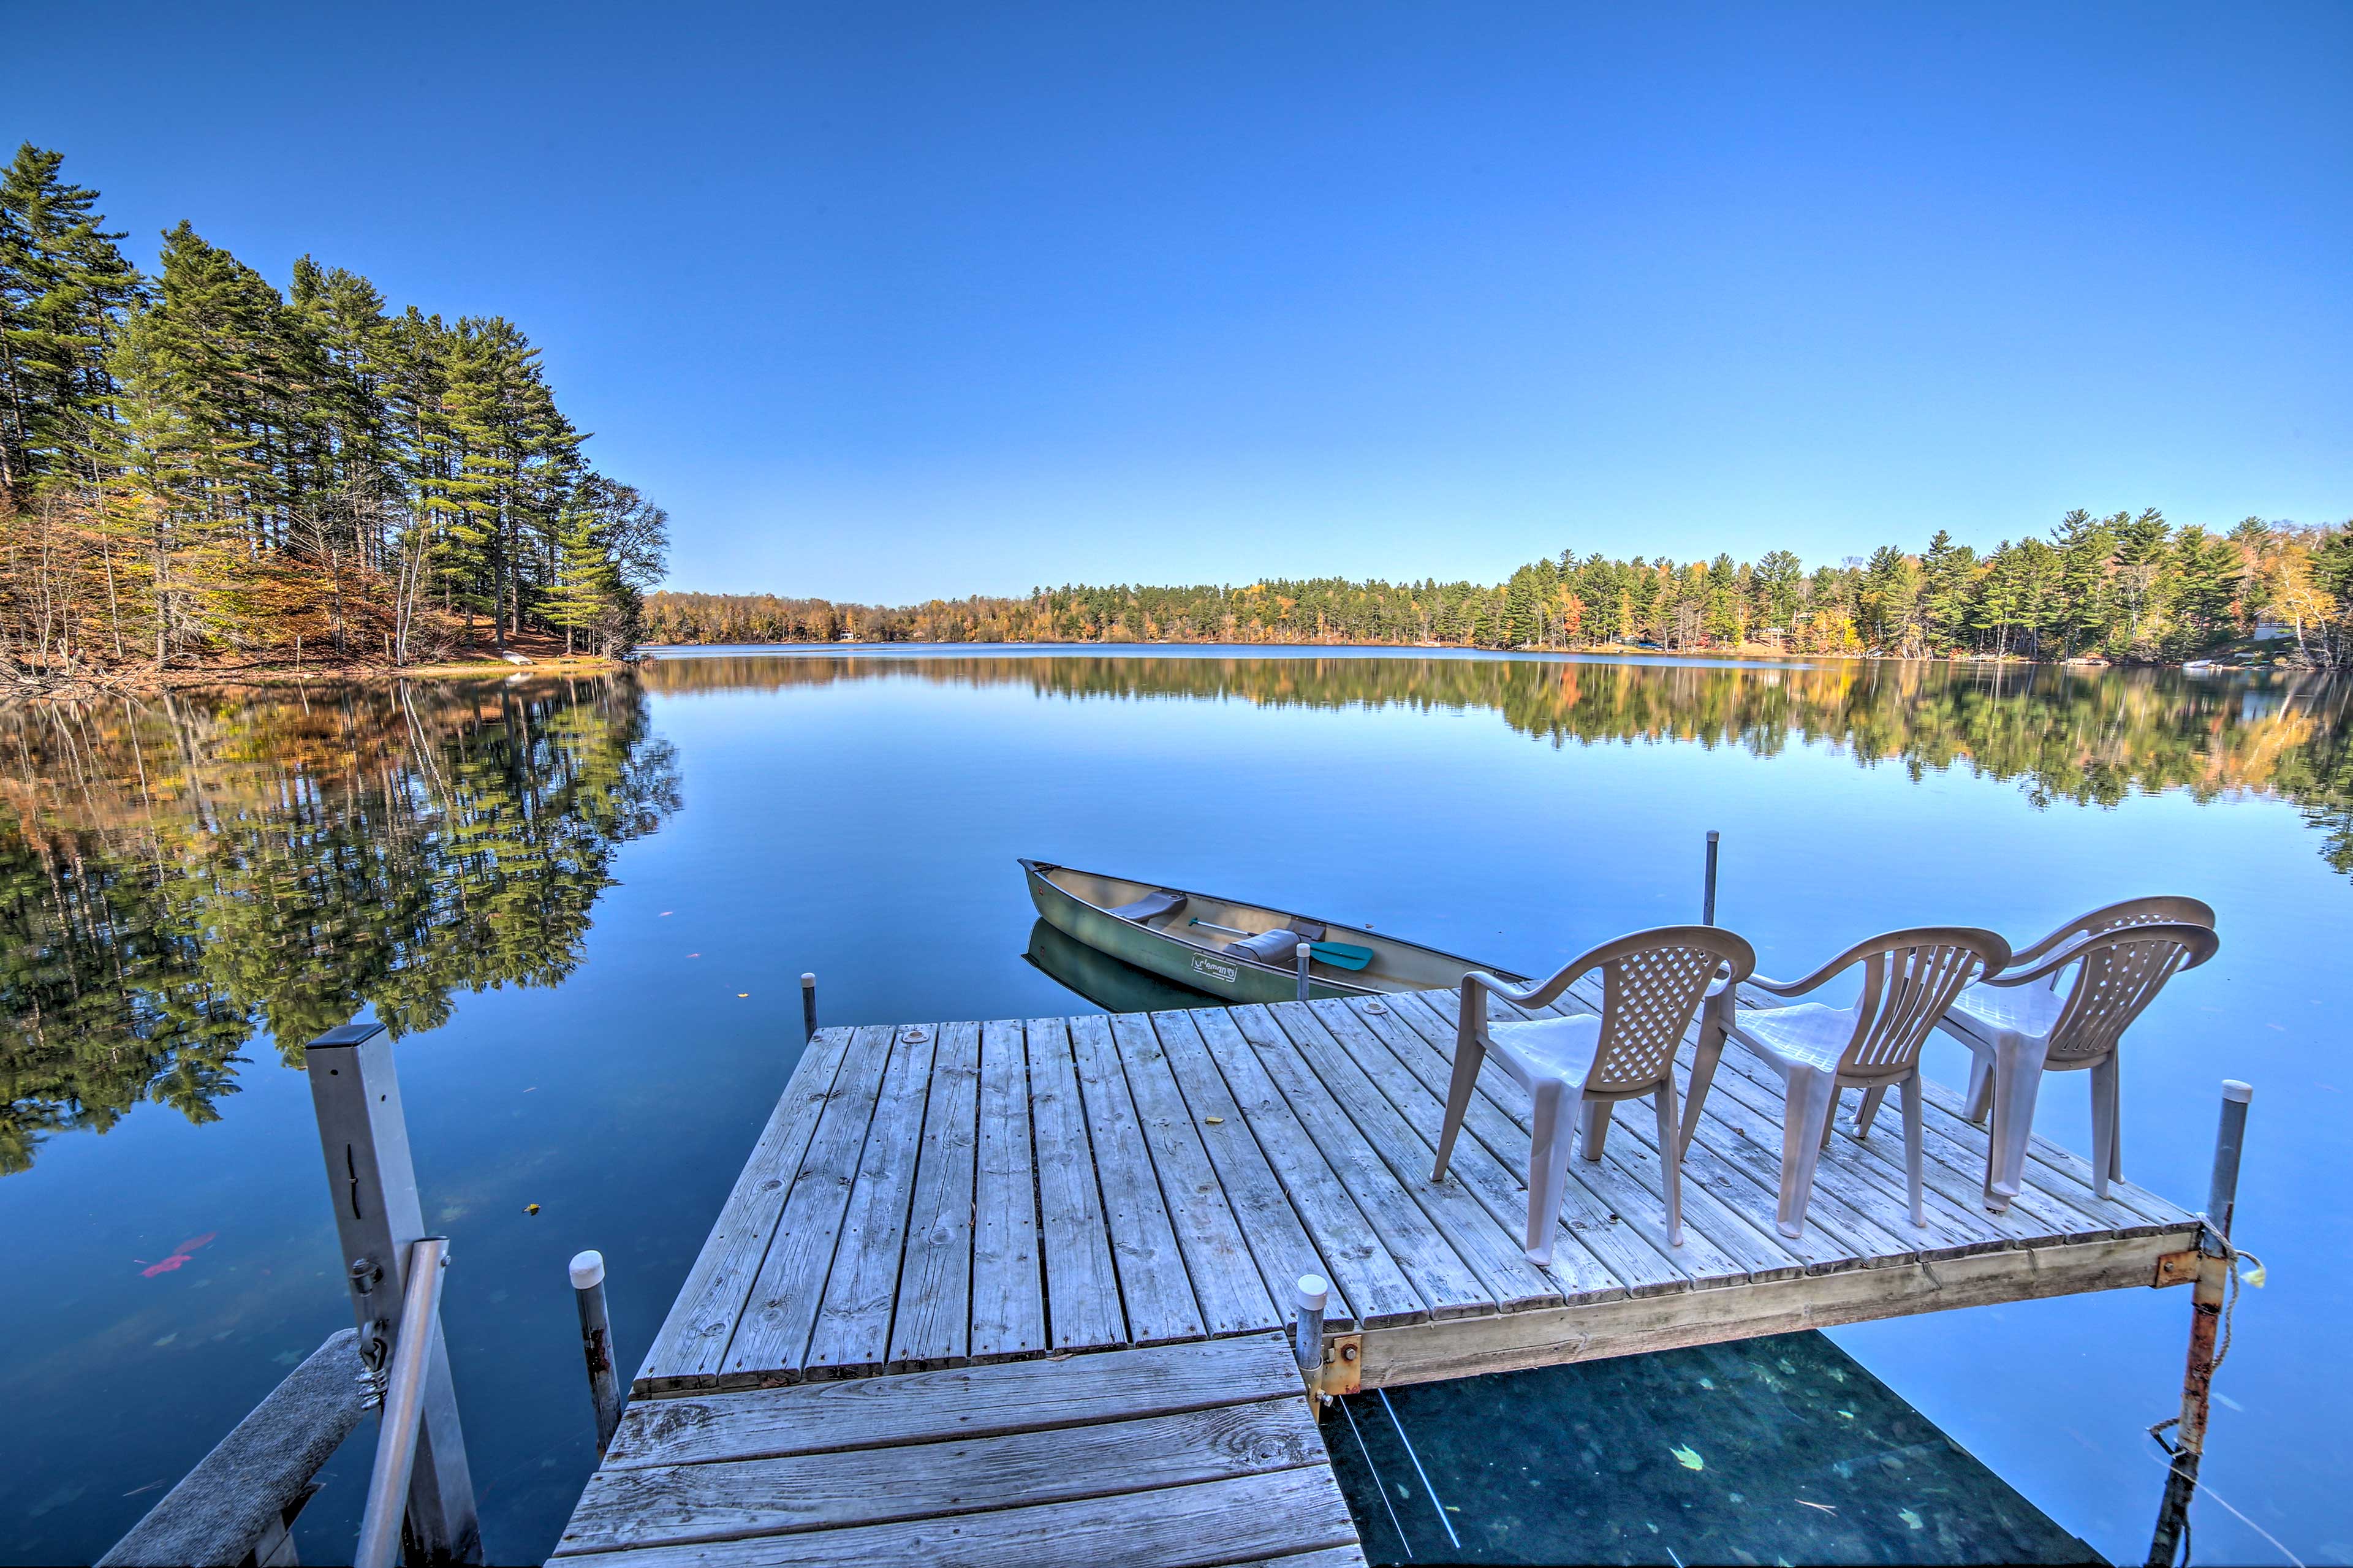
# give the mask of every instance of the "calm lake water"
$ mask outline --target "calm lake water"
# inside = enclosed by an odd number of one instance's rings
[[[639,1359],[799,1052],[797,973],[815,969],[828,1024],[1088,1011],[1039,961],[1016,856],[1028,855],[1307,908],[1539,973],[1606,935],[1696,916],[1704,830],[1725,834],[1720,920],[1755,941],[1767,973],[1796,974],[1870,931],[1931,921],[1991,925],[2021,943],[2084,909],[2140,892],[2192,893],[2218,909],[2221,955],[2175,983],[2127,1042],[2126,1172],[2179,1202],[2202,1202],[2221,1079],[2256,1085],[2238,1230],[2271,1274],[2239,1307],[2194,1523],[2200,1562],[2353,1561],[2343,1399],[2353,1380],[2344,952],[2353,896],[2353,743],[2345,689],[2319,682],[1839,663],[1816,667],[1159,649],[729,652],[650,659],[635,677],[384,685],[0,711],[0,919],[5,920],[0,1196],[0,1559],[29,1563],[94,1558],[323,1336],[349,1322],[299,1045],[356,1014],[392,1026],[427,1219],[454,1238],[445,1318],[491,1558],[534,1561],[554,1540],[594,1458],[565,1259],[603,1249],[624,1366]],[[1944,1560],[2090,1546],[2121,1562],[2143,1556],[2165,1470],[2144,1428],[2176,1410],[2189,1301],[2180,1291],[2133,1291],[1914,1318],[1748,1347],[1533,1373],[1354,1404],[1333,1444],[1376,1552],[1508,1561]],[[297,1535],[307,1561],[337,1562],[355,1532],[373,1424],[333,1463]],[[2045,1092],[2039,1128],[2086,1148],[2087,1097],[2073,1075]],[[1932,1070],[1959,1082],[1958,1048],[1938,1045]],[[1692,1472],[1670,1447],[1717,1456]]]

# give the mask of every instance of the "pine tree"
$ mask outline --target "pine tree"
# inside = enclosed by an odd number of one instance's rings
[[[114,384],[105,364],[120,315],[139,298],[139,276],[114,244],[122,235],[104,230],[96,192],[61,178],[62,155],[25,143],[0,177],[0,503],[26,504],[35,483],[46,474],[91,481],[88,458],[100,426],[111,418]]]

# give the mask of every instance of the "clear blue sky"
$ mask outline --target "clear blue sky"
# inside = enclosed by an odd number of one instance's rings
[[[1561,546],[1650,554],[1795,548],[1811,563],[1951,530],[1978,544],[2048,527],[2066,509],[2159,506],[2179,521],[2353,515],[2353,5],[1782,7],[923,5],[12,5],[0,135],[59,148],[149,263],[157,230],[183,217],[280,281],[306,249],[432,311],[506,313],[534,337],[600,468],[646,487],[674,516],[674,585],[891,600],[1066,581],[1245,581],[1262,573],[1492,576]]]

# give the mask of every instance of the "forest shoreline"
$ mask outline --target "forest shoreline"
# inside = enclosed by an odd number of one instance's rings
[[[744,639],[725,642],[639,643],[637,653],[751,648],[820,652],[851,648],[926,648],[947,649],[1043,648],[1231,647],[1244,649],[1396,650],[1482,654],[1531,654],[1665,660],[1705,660],[1767,665],[1841,662],[2185,670],[2194,666],[2219,670],[2268,670],[2292,662],[2274,658],[2242,661],[2235,656],[2242,650],[2227,647],[2187,660],[2137,659],[2034,658],[2020,655],[1955,654],[1906,656],[1864,652],[1799,652],[1748,644],[1740,647],[1682,650],[1620,644],[1564,647],[1467,646],[1461,643],[1291,639],[1229,643],[1219,639],[1103,640],[1026,639],[992,642],[877,639],[839,640],[831,642]]]
[[[114,696],[146,697],[179,691],[297,687],[306,684],[426,679],[448,679],[610,673],[627,668],[623,658],[594,654],[531,658],[520,665],[494,656],[407,665],[374,661],[305,660],[299,668],[290,661],[171,667],[160,672],[147,666],[78,671],[49,676],[24,672],[0,678],[0,706],[23,702],[77,702]]]
[[[1869,653],[1795,652],[1752,645],[1729,649],[1676,650],[1625,645],[1599,645],[1573,648],[1469,647],[1457,643],[1286,640],[1228,644],[1213,640],[952,642],[873,639],[851,642],[764,641],[640,644],[636,654],[744,647],[811,653],[881,648],[962,650],[1050,648],[1232,647],[1249,650],[1316,650],[1340,654],[1362,650],[1559,655],[1664,661],[1695,659],[1765,666],[1839,662],[2183,670],[2194,665],[2218,671],[2248,672],[2291,667],[2293,660],[2272,658],[2246,661],[2219,656],[2186,661],[2031,658],[2018,655],[1904,656]],[[0,703],[34,700],[77,701],[105,696],[151,696],[168,691],[294,686],[311,682],[609,673],[628,667],[630,658],[586,653],[524,656],[523,664],[487,652],[483,655],[403,665],[378,660],[264,660],[232,665],[214,663],[171,667],[160,672],[147,666],[79,670],[49,676],[22,672],[0,677]]]

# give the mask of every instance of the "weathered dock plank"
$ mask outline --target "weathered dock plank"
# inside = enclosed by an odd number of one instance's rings
[[[1202,1565],[1352,1552],[1357,1540],[1282,1332],[1079,1356],[641,1403],[627,1414],[607,1461],[592,1479],[556,1548],[556,1563],[833,1563],[940,1561],[1038,1567],[1109,1562]]]
[[[1049,1326],[1052,1345],[1059,1352],[1128,1343],[1094,1153],[1089,1135],[1066,1020],[1030,1020],[1026,1031]]]
[[[903,1258],[897,1279],[896,1310],[889,1331],[888,1368],[895,1372],[959,1364],[966,1359],[975,1323],[973,1267],[976,1247],[977,1121],[980,1071],[980,1024],[955,1023],[941,1026],[935,1044],[928,1103],[924,1110]]]
[[[1204,1329],[1214,1335],[1279,1327],[1287,1313],[1279,1313],[1252,1258],[1190,1111],[1172,1075],[1149,1017],[1129,1014],[1109,1019],[1146,1145],[1155,1168],[1173,1228],[1198,1300]]]
[[[1105,1016],[1094,1016],[1070,1019],[1070,1035],[1082,1093],[1132,1343],[1145,1344],[1200,1337],[1207,1330],[1134,1103]]]
[[[1030,1092],[1023,1027],[1018,1020],[997,1020],[982,1025],[968,1354],[980,1363],[1041,1352],[1047,1342],[1038,1208],[1039,1180],[1032,1154]]]

